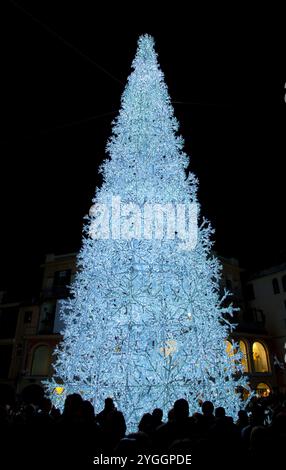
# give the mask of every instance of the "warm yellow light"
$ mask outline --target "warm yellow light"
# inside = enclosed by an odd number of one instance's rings
[[[253,360],[254,362],[255,372],[260,372],[265,373],[269,371],[268,363],[267,359],[266,350],[263,344],[259,342],[254,342],[252,346]]]
[[[268,397],[270,395],[271,391],[268,385],[264,383],[259,383],[257,386],[257,391],[258,395],[264,397]]]
[[[239,347],[242,354],[241,364],[242,364],[244,372],[249,372],[248,362],[247,355],[246,345],[245,345],[244,341],[239,341]]]
[[[54,392],[55,394],[59,395],[63,394],[64,390],[64,387],[60,386],[56,386],[58,387],[55,387]]]
[[[164,347],[160,348],[160,352],[166,357],[173,354],[173,353],[177,351],[177,344],[176,340],[167,340]]]
[[[226,340],[226,351],[229,357],[231,358],[234,354],[233,346],[231,342],[228,340]]]

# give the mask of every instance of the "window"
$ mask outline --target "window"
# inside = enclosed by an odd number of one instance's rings
[[[227,354],[230,358],[232,357],[234,353],[233,348],[233,346],[231,342],[232,341],[226,340],[226,350]]]
[[[282,286],[285,293],[286,291],[286,276],[285,274],[282,278]]]
[[[246,297],[248,301],[254,300],[255,298],[254,288],[253,284],[247,284],[246,289]]]
[[[248,359],[247,354],[247,350],[246,345],[244,341],[240,340],[239,343],[239,348],[242,354],[241,364],[242,364],[244,372],[249,372]]]
[[[239,343],[239,348],[243,356],[241,360],[241,363],[243,367],[244,372],[249,372],[248,360],[247,356],[247,352],[246,345],[244,341],[240,340]],[[232,342],[228,340],[225,342],[226,346],[226,351],[229,358],[232,358],[237,351],[237,349],[234,350]]]
[[[30,323],[31,323],[32,319],[32,311],[26,311],[24,314],[24,322],[25,324]]]
[[[280,292],[279,284],[277,278],[275,278],[272,280],[273,292],[275,294],[279,294]]]
[[[256,391],[258,396],[262,397],[266,397],[270,395],[271,391],[270,386],[264,383],[259,383],[257,386]]]
[[[233,371],[235,373],[237,372],[239,364],[239,361],[236,355],[238,351],[237,347],[234,347],[234,343],[232,341],[228,340],[226,340],[225,343],[226,352],[228,357],[229,358],[232,365]]]
[[[254,317],[256,322],[259,323],[263,324],[264,326],[265,322],[265,315],[263,311],[264,310],[258,309],[254,309]]]
[[[60,271],[56,271],[54,275],[54,283],[53,281],[54,287],[63,287],[67,286],[70,282],[71,276],[71,271],[69,268],[68,270]]]
[[[41,307],[38,331],[39,334],[50,334],[53,332],[55,313],[56,306],[54,302],[44,302]]]
[[[264,373],[270,372],[269,371],[266,349],[262,343],[258,342],[254,342],[252,346],[253,359],[255,372]]]
[[[33,358],[32,362],[31,375],[40,376],[44,376],[48,375],[49,369],[49,350],[48,346],[42,345],[43,346],[38,346],[34,351]]]

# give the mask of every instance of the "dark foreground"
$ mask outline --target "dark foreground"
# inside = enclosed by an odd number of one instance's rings
[[[187,400],[178,399],[164,420],[160,409],[152,410],[143,415],[136,432],[128,434],[123,414],[116,409],[111,399],[107,399],[103,410],[96,416],[91,404],[75,394],[67,398],[63,414],[52,408],[49,400],[44,399],[37,406],[23,403],[12,406],[1,406],[1,458],[6,460],[6,466],[17,468],[43,468],[48,467],[56,469],[95,467],[100,468],[108,466],[120,468],[125,468],[155,465],[181,465],[191,468],[211,468],[219,464],[219,468],[239,468],[246,466],[256,467],[262,465],[270,464],[282,469],[286,461],[286,399],[284,395],[270,397],[266,399],[253,398],[246,411],[240,411],[236,421],[226,415],[223,408],[214,409],[212,403],[208,402],[203,403],[196,413],[190,416]]]

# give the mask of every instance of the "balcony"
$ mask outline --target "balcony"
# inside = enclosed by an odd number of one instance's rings
[[[251,333],[266,333],[265,326],[265,315],[263,311],[259,309],[253,308],[247,308],[242,310],[240,320],[237,329],[239,331],[247,331]]]

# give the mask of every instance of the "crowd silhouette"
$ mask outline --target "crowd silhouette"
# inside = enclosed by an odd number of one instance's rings
[[[63,464],[65,468],[76,463],[83,469],[86,465],[92,465],[94,456],[101,454],[107,456],[127,456],[136,462],[137,455],[192,455],[192,466],[210,463],[232,467],[250,463],[254,464],[272,462],[281,458],[286,462],[286,396],[281,394],[263,398],[253,397],[245,410],[238,411],[237,421],[226,415],[224,407],[215,408],[210,401],[204,401],[194,414],[190,415],[188,401],[182,398],[175,401],[173,408],[169,410],[168,416],[164,417],[161,409],[148,410],[142,417],[135,432],[128,432],[123,413],[116,408],[112,398],[106,398],[103,410],[96,414],[93,405],[78,394],[72,394],[66,398],[63,413],[53,407],[49,399],[43,398],[39,404],[17,402],[13,406],[2,404],[0,408],[0,416],[2,443],[2,455],[9,459],[10,464],[31,464],[41,468],[45,465]]]

